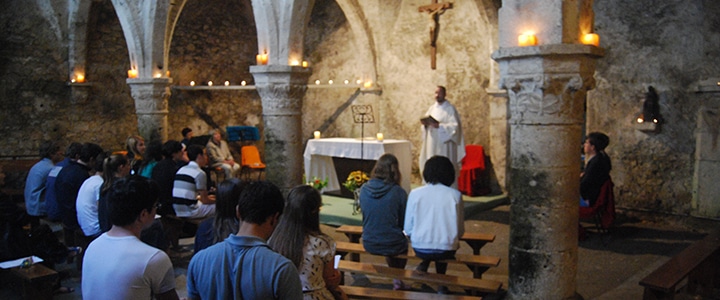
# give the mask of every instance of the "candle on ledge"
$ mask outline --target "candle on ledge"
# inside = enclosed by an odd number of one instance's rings
[[[537,45],[537,39],[535,35],[530,33],[525,33],[527,34],[522,34],[518,36],[518,45],[522,47],[527,46],[533,46]]]
[[[599,46],[599,37],[597,34],[593,33],[588,33],[583,35],[581,40],[582,44],[591,45],[593,45],[597,47]]]
[[[246,81],[242,80],[244,81],[241,81],[241,85],[244,86],[246,85]]]
[[[230,84],[230,82],[229,81],[225,81],[224,84],[225,86],[229,86]]]
[[[314,131],[313,133],[314,139],[320,139],[321,135],[321,132],[319,131]]]
[[[320,80],[316,80],[315,83],[317,85],[321,84],[320,83]]]
[[[158,72],[154,74],[153,77],[156,78],[160,78],[162,76],[160,72]]]
[[[383,133],[377,133],[376,137],[377,139],[377,141],[382,142],[384,139]]]
[[[195,81],[191,81],[190,84],[190,86],[195,86],[196,82],[195,84]]]
[[[208,81],[208,86],[213,86],[213,82],[212,81]]]
[[[292,60],[290,63],[291,66],[299,66],[300,64],[301,63],[297,60]]]
[[[129,70],[128,71],[128,78],[137,78],[138,76],[138,71],[135,69],[131,69]]]
[[[344,84],[349,84],[349,80],[344,80]]]
[[[85,79],[84,75],[80,74],[77,74],[76,77],[73,82],[82,83],[86,82],[85,81]]]
[[[256,60],[258,65],[267,65],[268,61],[268,55],[265,51],[265,53],[256,55]]]
[[[328,84],[332,85],[334,83],[333,80],[329,80],[328,83]]]
[[[357,79],[359,80],[356,80],[356,84],[358,84],[358,85],[362,84],[362,80],[361,79]]]
[[[366,81],[363,86],[365,87],[363,88],[371,88],[372,86],[372,81]]]
[[[306,61],[302,61],[302,66],[303,68],[307,68],[308,66],[308,62]]]

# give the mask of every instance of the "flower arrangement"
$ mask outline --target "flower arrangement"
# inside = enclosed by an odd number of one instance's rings
[[[328,183],[328,180],[326,179],[322,180],[317,177],[312,177],[314,178],[310,181],[307,181],[306,184],[313,187],[314,188],[319,191],[326,187]]]
[[[347,179],[343,184],[343,186],[353,193],[359,188],[366,182],[370,180],[370,179],[366,173],[360,170],[357,170],[352,172],[348,175]]]

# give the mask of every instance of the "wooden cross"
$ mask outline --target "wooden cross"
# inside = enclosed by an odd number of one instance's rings
[[[431,18],[429,30],[430,34],[431,58],[431,69],[434,70],[436,69],[436,44],[437,38],[439,31],[439,16],[444,13],[448,9],[453,8],[453,3],[451,2],[438,3],[438,0],[432,0],[431,4],[422,6],[421,5],[418,9],[419,12],[427,12]]]

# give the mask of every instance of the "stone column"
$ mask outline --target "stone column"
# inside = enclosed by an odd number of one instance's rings
[[[693,89],[695,101],[702,104],[698,109],[695,135],[696,139],[695,162],[693,181],[692,215],[707,218],[720,218],[720,201],[716,198],[720,193],[720,187],[717,183],[717,176],[720,172],[720,84],[720,78],[711,78],[696,83]]]
[[[509,152],[508,143],[509,139],[508,124],[508,98],[506,90],[492,89],[486,89],[486,91],[491,97],[489,101],[490,137],[490,143],[486,153],[489,155],[497,182],[497,185],[491,184],[493,194],[502,193],[507,193],[507,160]]]
[[[307,80],[311,73],[310,69],[295,66],[279,65],[256,65],[249,68],[255,80],[256,88],[261,98],[263,111],[265,147],[266,178],[280,187],[285,194],[294,186],[302,183],[303,166],[302,113],[303,98],[307,89]]]
[[[509,299],[570,299],[575,297],[577,258],[579,182],[582,129],[586,91],[594,86],[595,59],[602,55],[602,49],[592,46],[572,44],[556,44],[545,46],[500,48],[492,57],[499,62],[501,76],[500,87],[507,89],[509,98],[510,162],[510,179],[511,207],[509,259]]]
[[[168,123],[167,119],[168,113],[168,100],[171,94],[169,86],[172,81],[171,78],[139,78],[135,79],[126,79],[131,91],[131,95],[134,100],[136,112],[138,120],[138,131],[140,135],[148,141],[155,139],[159,139],[163,141],[167,140],[168,134]]]

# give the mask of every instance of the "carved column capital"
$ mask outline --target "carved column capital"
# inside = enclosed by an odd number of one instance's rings
[[[529,74],[527,75],[508,75],[501,80],[501,86],[508,91],[511,119],[518,123],[552,123],[556,124],[584,122],[584,103],[586,92],[595,81],[583,77],[579,74]]]
[[[167,140],[167,130],[168,100],[171,94],[169,86],[172,81],[168,78],[159,78],[143,79],[128,79],[127,82],[131,90],[131,95],[134,100],[136,112],[138,119],[138,130],[141,136],[148,140],[156,139]]]

